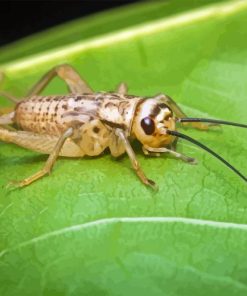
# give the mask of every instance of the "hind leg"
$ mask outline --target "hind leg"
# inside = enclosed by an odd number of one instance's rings
[[[47,161],[44,167],[36,173],[29,177],[21,181],[11,183],[10,186],[13,185],[15,186],[13,187],[22,187],[26,186],[39,179],[50,172],[56,161],[57,157],[58,157],[63,146],[67,138],[69,138],[73,133],[73,129],[71,128],[69,128],[58,140],[55,146],[51,152]]]
[[[16,103],[18,102],[18,99],[9,93],[4,91],[0,91],[0,96],[4,97],[11,101],[11,102]]]
[[[24,148],[41,153],[50,155],[59,139],[59,136],[54,136],[46,134],[39,134],[27,131],[12,130],[6,129],[6,127],[2,128],[0,125],[0,141],[8,143],[12,143]],[[78,144],[69,137],[65,142],[59,154],[60,156],[71,157],[83,157],[84,153],[81,148]]]
[[[6,129],[11,127],[7,127],[7,125],[15,123],[14,122],[15,111],[11,112],[14,109],[12,108],[1,108],[0,111],[0,125],[6,125]],[[16,104],[18,101],[15,97],[8,93],[4,91],[0,91],[0,97],[4,97],[6,98],[10,101]]]
[[[0,113],[0,125],[6,125],[13,124],[14,122],[15,113],[14,111],[6,114],[1,115]]]
[[[0,97],[4,97],[11,101],[11,102],[16,103],[18,102],[17,98],[15,97],[9,93],[5,91],[0,91]],[[0,71],[0,85],[1,83],[4,79],[4,73]]]
[[[77,72],[72,66],[65,64],[64,65],[60,65],[53,68],[44,75],[32,88],[28,93],[28,96],[36,95],[40,93],[48,84],[55,76],[57,76],[63,80],[64,80],[68,87],[71,93],[75,93],[79,94],[86,93],[90,93],[94,92],[92,90],[86,82],[81,78]]]
[[[122,82],[117,86],[117,93],[124,95],[126,95],[128,91],[128,87],[126,83]]]
[[[168,153],[175,157],[176,158],[180,159],[190,164],[197,164],[197,163],[196,159],[187,156],[170,149],[164,148],[166,147],[159,148],[155,148],[144,145],[142,148],[144,153],[144,154],[148,155],[152,155],[154,152],[154,156],[157,153]],[[158,154],[157,156],[159,156]]]
[[[80,76],[77,72],[72,66],[65,64],[53,68],[44,75],[31,89],[27,94],[27,96],[31,96],[39,94],[49,83],[55,76],[57,76],[64,80],[68,87],[71,93],[75,93],[79,94],[86,93],[93,93],[92,89],[89,86]],[[6,97],[7,98],[11,101],[15,103],[19,102],[18,101],[15,97],[8,93],[4,91],[0,91],[0,96]]]
[[[0,113],[0,125],[6,125],[6,126],[6,128],[9,128],[7,125],[15,123],[14,122],[15,112],[8,112],[12,109],[13,111],[13,108],[4,108],[6,109],[1,108]],[[0,97],[4,97],[11,101],[12,102],[16,104],[18,101],[15,97],[8,93],[4,91],[0,91]]]

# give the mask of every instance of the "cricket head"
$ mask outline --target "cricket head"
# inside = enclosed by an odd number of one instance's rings
[[[134,135],[141,143],[150,147],[163,147],[170,144],[174,141],[175,137],[166,133],[166,130],[175,130],[175,118],[173,112],[170,107],[167,106],[167,101],[165,95],[159,95],[152,98],[148,98],[142,101],[137,107],[132,127],[132,132]]]

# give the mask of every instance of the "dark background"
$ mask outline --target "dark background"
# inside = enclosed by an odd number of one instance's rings
[[[0,1],[0,46],[8,44],[21,38],[43,30],[50,27],[60,24],[64,22],[105,10],[118,7],[140,1],[136,0],[94,0],[89,1]]]

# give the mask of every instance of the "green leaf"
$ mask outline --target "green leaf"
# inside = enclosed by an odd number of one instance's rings
[[[32,174],[42,167],[47,157],[6,143],[0,142],[0,295],[222,295],[247,295],[247,263],[246,258],[247,236],[247,188],[244,182],[218,161],[198,148],[181,140],[177,150],[198,159],[199,165],[192,166],[164,155],[158,158],[148,158],[143,155],[138,144],[133,145],[140,163],[147,175],[158,183],[160,189],[157,193],[142,185],[132,170],[127,156],[116,160],[107,153],[99,157],[78,159],[59,158],[52,174],[21,190],[8,191],[5,187],[9,180],[19,180]],[[107,26],[107,13],[100,17],[89,20],[90,28],[85,39],[80,41],[79,32],[86,32],[87,20],[82,20],[82,28],[75,37],[69,40],[70,24],[24,41],[15,48],[3,49],[0,54],[4,56],[0,69],[5,75],[1,83],[1,88],[21,97],[40,76],[53,66],[65,62],[73,65],[95,90],[113,90],[120,81],[128,82],[130,94],[150,96],[161,92],[169,94],[191,116],[217,118],[246,123],[247,65],[247,3],[243,1],[233,1],[204,5],[189,1],[179,9],[179,0],[168,4],[164,2],[146,3],[129,8],[130,22],[124,21],[119,27],[114,20],[114,13],[110,13],[109,18],[111,25]],[[247,138],[245,129],[224,126],[207,132],[184,128],[183,132],[203,142],[247,174],[246,157]],[[64,94],[67,88],[56,78],[43,94]],[[94,22],[103,26],[100,36],[95,31]],[[121,20],[129,13],[127,7],[123,12],[116,12]],[[53,38],[59,41],[57,45],[52,42],[52,32],[61,32]],[[152,8],[150,18],[146,14],[145,4]],[[80,21],[71,25],[71,32],[80,26]],[[9,106],[5,99],[1,99],[1,106]]]
[[[75,20],[48,30],[13,43],[2,48],[0,48],[0,63],[5,63],[14,59],[36,53],[66,45],[75,42],[80,41],[125,28],[162,18],[188,10],[188,8],[193,9],[203,5],[223,1],[221,0],[204,0],[203,3],[200,1],[190,0],[182,1],[174,0],[169,2],[165,1],[160,1],[160,3],[153,1],[146,2],[145,5],[133,4],[131,6],[121,7],[121,9],[114,9],[87,17],[83,19]]]

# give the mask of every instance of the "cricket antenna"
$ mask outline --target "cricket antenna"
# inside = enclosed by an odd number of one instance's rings
[[[213,123],[227,125],[235,126],[238,127],[247,128],[247,126],[246,124],[242,124],[231,122],[220,120],[213,119],[201,118],[178,118],[177,121],[180,122],[198,122]]]
[[[224,159],[212,150],[203,144],[192,138],[188,136],[177,131],[167,130],[166,129],[166,134],[167,134],[181,138],[182,138],[198,146],[208,152],[215,157],[225,164],[225,165],[233,171],[245,181],[247,182],[247,178],[234,167]]]

